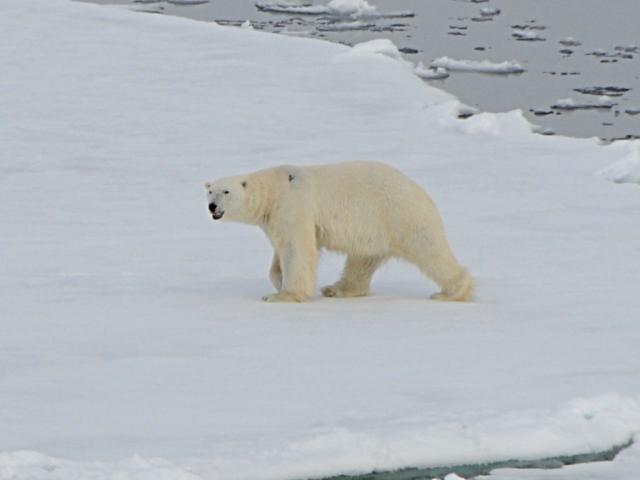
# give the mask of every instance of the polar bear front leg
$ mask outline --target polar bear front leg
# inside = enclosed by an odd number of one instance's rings
[[[282,273],[282,287],[277,293],[265,296],[262,300],[270,302],[300,302],[307,301],[313,294],[315,287],[315,281],[318,253],[315,239],[315,235],[304,234],[302,233],[280,248],[276,254],[279,258],[279,262]]]
[[[275,251],[274,253],[271,268],[270,267],[269,277],[273,285],[279,293],[282,288],[282,283],[283,277],[279,255]]]

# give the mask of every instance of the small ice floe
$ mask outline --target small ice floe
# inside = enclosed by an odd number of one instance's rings
[[[543,41],[546,39],[542,37],[536,32],[531,30],[519,30],[517,29],[512,31],[512,35],[516,40],[523,41]]]
[[[613,49],[620,52],[633,53],[638,53],[640,47],[633,45],[629,46],[617,46]]]
[[[637,141],[630,144],[629,153],[620,160],[605,168],[596,173],[601,176],[617,183],[640,183],[640,142]]]
[[[530,109],[529,111],[535,115],[538,116],[544,116],[556,113],[552,110],[542,109]]]
[[[499,63],[492,62],[488,60],[477,61],[469,60],[457,60],[446,57],[441,57],[431,62],[430,67],[438,67],[445,68],[450,71],[460,71],[486,73],[497,74],[515,74],[524,72],[526,70],[519,64],[512,61],[506,61]]]
[[[555,102],[551,107],[552,109],[557,110],[571,111],[576,110],[601,109],[610,109],[616,104],[612,102],[611,97],[603,96],[598,99],[597,103],[582,103],[576,102],[571,98],[560,99]]]
[[[613,86],[595,86],[591,87],[576,88],[572,90],[583,94],[592,95],[614,97],[622,96],[622,95],[630,90],[630,88]]]
[[[398,49],[401,53],[410,54],[415,54],[419,53],[419,50],[415,48],[409,47],[403,47]]]
[[[625,113],[632,116],[640,114],[640,108],[627,108],[629,109],[625,109]]]
[[[480,12],[481,16],[488,17],[499,15],[501,12],[501,10],[497,8],[491,7],[481,7]]]
[[[567,37],[565,38],[560,40],[559,43],[564,46],[569,47],[573,47],[582,45],[581,44],[581,42],[572,37]]]
[[[448,78],[450,75],[446,68],[440,67],[426,67],[421,61],[415,67],[414,71],[420,78],[428,80],[440,80]]]
[[[376,26],[374,23],[370,23],[357,20],[355,21],[343,22],[339,22],[333,21],[326,23],[317,25],[316,28],[319,31],[330,32],[353,31],[367,30],[371,29]]]
[[[543,25],[537,25],[530,23],[526,23],[528,24],[519,24],[511,25],[512,30],[513,29],[520,30],[546,30],[547,27]]]
[[[590,55],[598,57],[604,57],[608,55],[608,54],[605,50],[601,49],[597,49],[589,53],[586,54],[589,55]]]
[[[558,52],[564,55],[570,55],[574,53],[574,51],[570,49],[562,49]]]
[[[252,30],[254,29],[252,24],[250,20],[245,20],[240,26],[240,28]]]
[[[169,3],[174,5],[183,6],[191,6],[204,4],[209,3],[209,0],[165,0]]]
[[[285,13],[303,15],[327,15],[329,16],[356,19],[363,18],[383,18],[412,17],[416,14],[410,11],[388,12],[379,12],[377,8],[371,5],[365,0],[331,0],[327,5],[314,5],[307,3],[302,4],[285,1],[266,1],[256,2],[255,5],[258,10],[271,13]]]

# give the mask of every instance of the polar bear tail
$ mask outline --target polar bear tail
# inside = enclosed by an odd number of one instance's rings
[[[433,295],[431,298],[435,300],[448,301],[471,301],[474,299],[475,289],[475,282],[473,278],[465,268],[461,267],[459,273],[445,284],[442,287],[442,291]]]

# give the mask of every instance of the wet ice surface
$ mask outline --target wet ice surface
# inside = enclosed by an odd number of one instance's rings
[[[640,41],[635,23],[627,20],[640,17],[640,3],[635,0],[617,0],[614,7],[602,0],[567,0],[560,2],[549,0],[491,0],[487,2],[454,0],[374,0],[367,2],[354,0],[326,1],[262,1],[260,5],[284,6],[284,10],[301,10],[279,13],[258,9],[252,1],[224,0],[203,3],[199,0],[144,1],[122,0],[93,0],[98,3],[125,3],[146,11],[183,16],[237,26],[249,19],[254,29],[288,34],[321,38],[342,43],[353,44],[377,38],[390,38],[414,64],[430,65],[433,60],[442,57],[498,63],[515,60],[525,68],[526,74],[500,77],[473,72],[455,72],[449,76],[427,72],[421,77],[455,94],[463,101],[483,111],[507,111],[518,107],[532,120],[558,133],[575,136],[597,136],[608,139],[640,135],[640,118],[635,114],[640,108],[640,55],[637,45]],[[546,110],[558,99],[574,96],[577,103],[590,103],[592,99],[575,89],[597,88],[601,86],[628,88],[611,109],[554,110],[550,115],[537,115],[535,111]],[[404,13],[415,13],[415,17],[389,18]]]

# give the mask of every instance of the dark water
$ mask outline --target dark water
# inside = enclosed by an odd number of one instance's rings
[[[473,73],[453,73],[446,80],[429,80],[433,84],[458,96],[462,101],[483,111],[498,112],[521,108],[532,122],[559,134],[583,137],[597,136],[606,139],[640,137],[640,107],[640,49],[625,51],[621,47],[640,46],[640,0],[492,0],[480,3],[476,0],[370,0],[382,12],[413,11],[413,18],[384,18],[363,20],[371,26],[364,30],[326,31],[353,20],[335,23],[325,15],[318,16],[259,12],[253,1],[235,0],[211,0],[195,5],[178,5],[175,1],[131,0],[91,0],[97,3],[131,4],[133,8],[146,12],[174,15],[234,25],[250,20],[255,28],[273,32],[295,34],[351,44],[377,38],[390,38],[398,47],[410,49],[404,56],[415,63],[420,60],[427,65],[434,59],[443,56],[466,60],[517,61],[527,70],[523,74],[497,75]],[[598,96],[574,91],[591,87],[615,87],[623,91],[610,91],[614,105],[610,108],[567,110],[551,109],[558,99],[571,98],[578,104],[597,104]],[[514,26],[523,27],[524,31],[536,33],[543,40],[523,41],[513,37]],[[558,41],[570,36],[580,41],[581,46],[565,46]],[[481,16],[481,8],[500,9],[499,15]],[[315,0],[315,6],[328,3]]]

